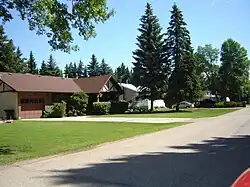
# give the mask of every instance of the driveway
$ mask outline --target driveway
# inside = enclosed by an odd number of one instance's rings
[[[75,121],[100,122],[122,122],[139,123],[166,123],[181,122],[190,121],[193,119],[191,118],[136,118],[118,117],[104,117],[106,118],[98,117],[94,117],[80,116],[78,117],[74,117],[56,118],[47,118],[29,119],[24,119],[22,120],[41,121]]]
[[[25,162],[4,168],[0,169],[0,187],[14,187],[18,186],[23,187],[59,186],[86,187],[179,187],[228,187],[250,164],[250,108],[246,108],[239,111],[233,112],[220,117],[199,120],[194,123],[162,131],[103,145],[97,148],[90,150],[57,157]]]

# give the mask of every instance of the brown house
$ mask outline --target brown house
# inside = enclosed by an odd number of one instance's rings
[[[5,117],[5,110],[14,110],[16,118],[40,118],[43,112],[47,107],[52,105],[57,95],[72,94],[78,92],[83,91],[89,95],[89,99],[91,102],[98,101],[104,101],[117,100],[122,93],[122,89],[117,82],[112,76],[108,75],[85,78],[66,78],[47,76],[34,75],[28,74],[8,73],[4,73],[0,72],[0,118]]]

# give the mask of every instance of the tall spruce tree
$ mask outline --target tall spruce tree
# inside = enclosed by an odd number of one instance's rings
[[[77,74],[79,78],[83,78],[84,76],[84,66],[82,61],[80,60],[78,64],[77,70]]]
[[[73,66],[73,78],[77,78],[78,76],[78,68],[76,63],[74,61]]]
[[[72,62],[70,62],[68,66],[68,78],[75,78],[74,75],[74,66]]]
[[[41,66],[39,72],[40,75],[48,75],[48,69],[46,64],[44,60],[43,60],[41,64]]]
[[[100,75],[106,75],[114,73],[113,72],[111,67],[106,63],[104,59],[102,59],[99,70]]]
[[[193,101],[201,95],[201,88],[199,78],[196,73],[196,61],[194,57],[193,50],[191,46],[191,39],[184,20],[182,12],[175,3],[172,8],[171,15],[170,25],[167,31],[166,48],[168,52],[168,59],[170,63],[173,70],[169,80],[168,91],[166,98],[166,104],[170,106],[177,103],[176,110],[179,110],[179,102],[183,100]]]
[[[52,76],[61,76],[62,74],[62,73],[58,66],[57,65],[55,60],[52,55],[50,55],[46,65],[47,67],[47,75]]]
[[[30,51],[29,58],[27,62],[28,66],[28,73],[34,74],[38,74],[37,64],[36,63],[35,58],[32,51]]]
[[[83,76],[84,78],[88,77],[88,69],[86,65],[85,64],[83,71]]]
[[[22,53],[19,47],[17,47],[16,53],[16,57],[15,59],[17,60],[15,60],[17,64],[17,67],[16,72],[19,73],[27,73],[28,71],[27,63],[26,62],[26,58],[24,58]]]
[[[135,74],[135,81],[138,83],[136,84],[141,86],[143,91],[144,89],[143,96],[151,100],[151,110],[153,110],[153,101],[159,98],[161,98],[167,83],[168,71],[167,64],[166,51],[164,47],[164,35],[158,19],[153,13],[151,5],[147,2],[145,14],[140,19],[141,22],[139,30],[140,34],[137,38],[137,44],[138,48],[133,53],[133,57],[135,61],[133,63],[134,67],[133,70]]]
[[[244,47],[243,47],[237,42],[231,39],[227,39],[222,45],[221,50],[221,61],[222,63],[219,71],[219,75],[221,83],[220,88],[220,93],[222,97],[229,97],[232,101],[237,101],[241,100],[242,94],[242,90],[244,89],[245,83],[249,81],[249,72],[250,62],[248,58],[247,51]]]
[[[131,76],[130,73],[128,66],[127,68],[123,62],[121,65],[116,68],[115,73],[115,77],[118,82],[123,83],[130,83]]]
[[[93,54],[91,58],[91,60],[88,65],[87,67],[88,71],[88,75],[91,77],[92,76],[98,76],[99,74],[99,64],[95,55]]]
[[[64,70],[64,75],[67,79],[69,75],[69,68],[68,64],[66,64]]]

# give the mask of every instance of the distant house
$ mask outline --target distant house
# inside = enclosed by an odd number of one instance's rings
[[[121,96],[120,94],[119,100],[124,100],[130,102],[131,102],[135,101],[137,96],[139,95],[138,90],[135,86],[131,84],[119,83],[119,84],[123,90],[123,94]]]
[[[99,101],[103,101],[118,100],[120,95],[123,93],[122,89],[113,77],[109,75],[100,76],[85,78],[65,78],[48,76],[32,75],[28,74],[8,73],[0,73],[0,118],[6,117],[4,110],[14,110],[16,118],[37,118],[41,117],[44,110],[55,102],[58,95],[62,95],[71,94],[78,92],[83,91],[89,95],[89,101],[92,102]]]

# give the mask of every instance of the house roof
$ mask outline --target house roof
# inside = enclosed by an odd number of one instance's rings
[[[135,86],[131,84],[119,83],[120,86],[126,88],[137,92],[138,90]]]
[[[12,88],[16,91],[25,92],[53,92],[68,93],[72,93],[76,92],[83,91],[87,93],[98,93],[100,92],[102,88],[111,77],[111,76],[104,75],[106,76],[101,76],[85,78],[74,79],[72,78],[65,78],[49,76],[33,75],[29,74],[11,73],[4,73],[0,72],[0,80],[1,80]]]
[[[87,93],[99,93],[102,89],[105,84],[109,81],[112,76],[110,75],[102,75],[104,76],[99,76],[84,78],[74,79],[75,83],[79,86],[81,90],[85,91]]]

